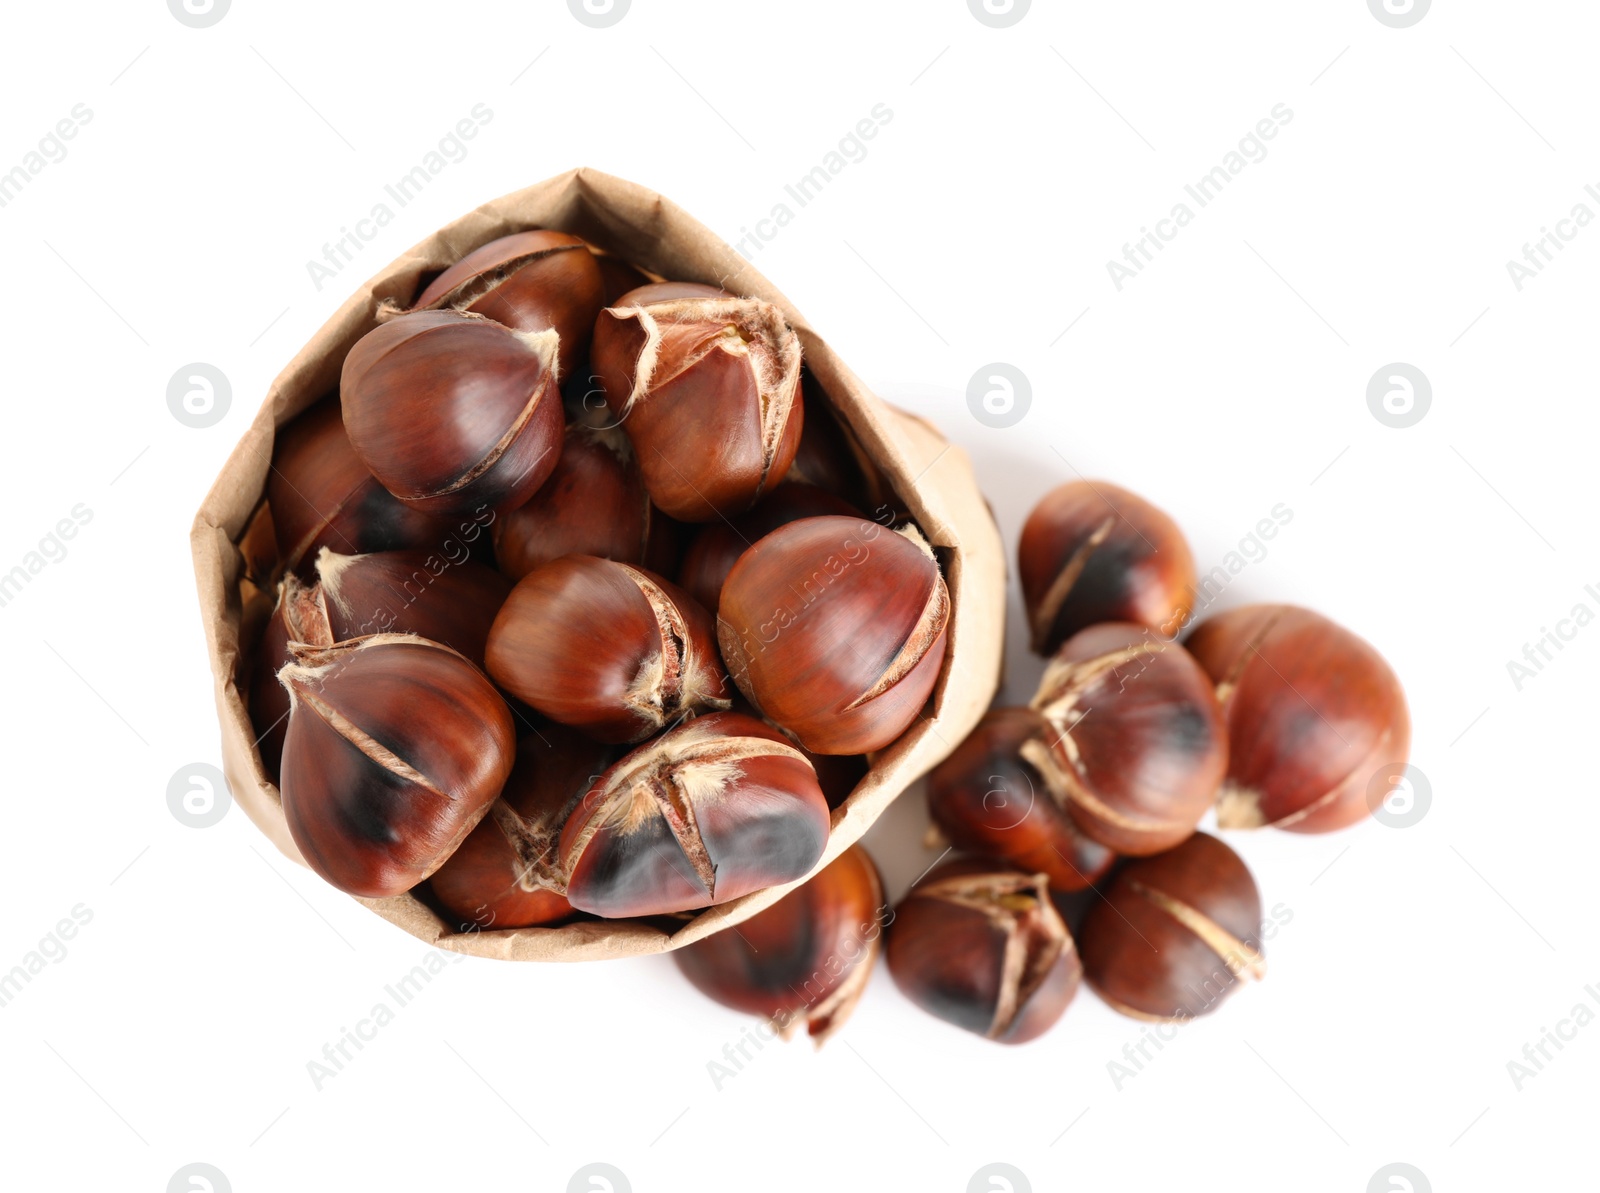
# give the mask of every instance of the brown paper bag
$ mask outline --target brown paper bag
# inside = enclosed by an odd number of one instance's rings
[[[716,285],[777,304],[795,328],[812,371],[834,406],[939,553],[952,599],[948,655],[928,711],[900,740],[872,758],[869,773],[833,816],[832,835],[818,870],[859,838],[894,798],[966,736],[988,706],[998,685],[1003,639],[1005,568],[1000,538],[965,455],[923,420],[891,409],[869,392],[785,297],[741,256],[670,201],[638,185],[589,169],[579,169],[485,204],[417,245],[357,290],[276,379],[250,428],[227,462],[195,518],[190,538],[221,726],[224,770],[234,799],[286,857],[305,864],[288,832],[277,788],[263,770],[243,693],[267,594],[248,582],[243,539],[261,505],[276,429],[337,386],[345,354],[376,322],[379,305],[387,300],[409,306],[423,273],[440,270],[491,239],[536,226],[567,231],[660,277]],[[798,882],[753,894],[706,911],[673,932],[641,921],[587,921],[560,927],[459,933],[411,894],[361,903],[420,939],[457,952],[514,960],[580,960],[664,952],[736,923],[775,901]]]

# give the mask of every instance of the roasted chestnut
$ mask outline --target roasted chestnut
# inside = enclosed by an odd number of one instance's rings
[[[799,392],[801,343],[776,306],[760,300],[735,297],[713,287],[682,282],[639,287],[599,314],[590,362],[612,413],[633,442],[647,490],[658,507],[678,520],[697,522],[729,517],[745,511],[785,477],[797,449],[804,419]]]
[[[427,551],[398,551],[349,556],[322,549],[316,562],[321,608],[328,619],[333,642],[379,633],[409,633],[449,646],[482,667],[490,626],[513,586],[509,580],[493,569],[471,561],[454,563]]]
[[[764,910],[734,926],[677,950],[673,955],[681,971],[699,990],[718,1002],[739,1011],[766,1016],[787,1039],[803,1027],[819,1046],[849,1018],[867,985],[881,946],[881,935],[887,912],[878,871],[866,851],[858,845],[849,848],[812,878]]]
[[[1045,873],[1053,890],[1068,892],[1087,889],[1109,871],[1117,855],[1082,833],[1060,801],[1064,798],[1022,754],[1024,744],[1049,741],[1052,729],[1036,711],[1024,708],[992,709],[955,751],[929,774],[927,785],[928,808],[934,825],[957,849],[1001,860],[1027,873]]]
[[[314,405],[279,430],[265,487],[281,563],[309,580],[318,551],[323,547],[351,554],[417,547],[463,555],[481,539],[488,540],[483,530],[494,515],[487,509],[453,517],[426,514],[399,501],[380,484],[353,450],[345,430],[338,399],[331,396]]]
[[[341,394],[345,427],[355,452],[389,492],[410,506],[435,514],[477,509],[506,510],[522,503],[536,491],[554,468],[560,453],[565,417],[556,379],[556,331],[518,332],[483,317],[449,310],[406,313],[372,330],[355,344],[342,365]]]
[[[861,754],[888,746],[914,721],[928,700],[943,664],[951,602],[934,553],[913,525],[895,533],[873,523],[846,517],[817,517],[794,522],[764,537],[740,558],[724,583],[719,610],[718,635],[727,669],[743,693],[761,712],[812,751],[821,754]]]
[[[1102,896],[1088,911],[1078,933],[1086,978],[1106,1002],[1122,1013],[1145,1019],[1183,1020],[1211,1012],[1246,979],[1266,976],[1260,933],[1262,907],[1256,884],[1239,856],[1217,838],[1198,832],[1171,851],[1127,862],[1118,869]]]
[[[576,909],[607,917],[662,915],[724,903],[760,889],[793,881],[808,873],[824,852],[830,828],[828,809],[809,762],[776,731],[740,713],[722,712],[692,719],[631,752],[603,773],[566,821],[559,843],[560,864],[568,879],[567,897]]]
[[[722,587],[728,574],[741,555],[760,539],[780,527],[803,518],[832,515],[860,518],[860,513],[845,500],[814,485],[786,482],[775,489],[751,510],[730,522],[710,524],[701,529],[685,553],[678,575],[679,583],[708,610],[717,610]]]
[[[552,230],[533,230],[500,237],[471,252],[432,281],[416,300],[415,309],[449,309],[474,312],[520,332],[540,332],[553,329],[559,334],[559,376],[568,376],[584,358],[605,294],[600,266],[581,238]]]
[[[980,862],[963,860],[943,864],[918,883],[895,910],[885,949],[890,973],[902,992],[924,1010],[952,1024],[1001,1043],[1018,1044],[1037,1038],[1057,1022],[1079,987],[1082,971],[1068,928],[1051,900],[1046,877],[999,869]]]
[[[1359,821],[1390,793],[1385,783],[1372,784],[1379,771],[1404,766],[1410,746],[1410,720],[1404,693],[1392,669],[1372,645],[1320,614],[1292,605],[1255,605],[1227,611],[1204,621],[1185,643],[1216,684],[1230,743],[1228,772],[1218,804],[1218,824],[1224,828],[1251,828],[1266,825],[1307,833],[1334,831]]]
[[[1047,739],[1025,742],[1020,751],[1058,797],[1083,833],[1118,853],[1143,856],[1170,848],[1189,836],[1214,800],[1228,764],[1227,740],[1221,712],[1206,674],[1184,648],[1143,626],[1108,622],[1079,632],[1066,642],[1048,666],[1032,706],[1050,724]]]
[[[311,868],[339,889],[363,897],[380,898],[403,893],[433,873],[478,823],[499,794],[512,767],[515,741],[510,713],[500,695],[476,667],[456,651],[411,635],[379,634],[325,647],[302,645],[278,676],[292,698],[280,778],[282,803],[290,834]]]
[[[1181,531],[1170,517],[1137,495],[1102,481],[1069,482],[1051,491],[1036,506],[1025,523],[1019,543],[1019,569],[1035,652],[1049,655],[1076,632],[1099,622],[1127,622],[1146,626],[1172,638],[1182,628],[1194,601],[1196,574],[1192,553]]]
[[[533,571],[517,584],[499,612],[488,636],[487,661],[488,672],[508,691],[544,715],[610,743],[638,742],[686,713],[728,707],[731,690],[716,651],[712,617],[674,584],[628,565],[589,556],[567,556]]]
[[[676,549],[674,524],[650,504],[628,441],[620,430],[570,427],[554,472],[528,502],[496,519],[492,532],[499,569],[516,581],[545,563],[566,555],[591,555],[661,571],[672,566]]]
[[[558,861],[557,842],[568,814],[613,759],[614,751],[562,726],[546,726],[518,742],[515,763],[502,793],[489,812],[429,881],[434,894],[465,930],[486,931],[550,924],[565,918],[573,911],[565,896],[566,882]]]

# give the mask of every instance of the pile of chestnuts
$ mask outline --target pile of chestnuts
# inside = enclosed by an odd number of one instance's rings
[[[834,866],[731,932],[694,942],[675,955],[695,985],[731,1007],[766,1014],[787,1031],[806,1023],[817,1037],[837,1029],[880,949],[903,995],[933,1015],[993,1041],[1021,1044],[1057,1023],[1084,979],[1114,1010],[1150,1021],[1184,1021],[1214,1011],[1242,982],[1264,976],[1262,898],[1247,867],[1230,846],[1197,826],[1213,807],[1221,830],[1272,826],[1302,833],[1348,827],[1373,810],[1372,778],[1406,762],[1409,718],[1400,684],[1384,660],[1365,641],[1314,612],[1290,606],[1249,606],[1206,617],[1180,642],[1177,636],[1193,619],[1197,589],[1193,556],[1173,520],[1135,495],[1103,483],[1074,482],[1052,491],[1034,509],[1020,537],[1020,572],[1032,644],[1049,662],[1029,707],[995,708],[927,779],[930,842],[960,853],[922,876],[897,906],[866,909],[868,859]],[[1063,912],[1087,902],[1074,930]]]
[[[678,925],[704,909],[808,876],[825,854],[835,814],[881,752],[922,716],[947,661],[952,608],[940,559],[808,370],[797,334],[776,305],[706,285],[653,277],[567,233],[535,229],[492,240],[422,284],[347,350],[336,392],[280,429],[267,484],[276,599],[245,678],[263,769],[277,781],[288,830],[309,866],[338,889],[372,900],[412,893],[458,931],[492,931],[641,916]],[[1085,980],[1114,1009],[1140,1018],[1183,1021],[1206,1013],[1265,968],[1261,895],[1241,858],[1200,823],[1316,834],[1351,826],[1373,810],[1375,774],[1398,772],[1410,747],[1406,700],[1392,669],[1364,640],[1306,608],[1260,605],[1199,617],[1195,559],[1170,516],[1115,485],[1078,481],[1046,494],[1023,527],[1018,560],[1030,644],[1047,662],[1030,705],[995,708],[927,779],[930,842],[949,846],[893,908],[868,852],[854,845],[763,912],[675,951],[682,973],[711,998],[822,1042],[848,1019],[881,954],[898,989],[930,1014],[992,1041],[1023,1044],[1055,1026]]]
[[[806,369],[799,338],[778,306],[702,284],[656,279],[564,232],[532,229],[485,244],[421,285],[409,306],[391,305],[345,355],[337,389],[279,431],[266,493],[281,575],[248,683],[262,766],[277,781],[288,830],[309,866],[341,891],[376,900],[411,892],[459,932],[560,925],[590,917],[675,919],[811,873],[826,852],[833,814],[867,771],[866,756],[893,744],[923,712],[945,665],[951,602],[939,560]],[[881,901],[876,874],[858,853],[832,867],[872,909]]]

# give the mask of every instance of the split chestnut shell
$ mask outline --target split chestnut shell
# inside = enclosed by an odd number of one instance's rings
[[[723,712],[691,720],[626,755],[598,779],[567,820],[559,844],[560,863],[568,881],[567,897],[575,908],[605,917],[661,915],[706,907],[804,877],[822,856],[830,830],[829,812],[811,764],[775,730],[743,714]]]
[[[799,340],[777,307],[757,299],[736,297],[712,287],[681,282],[641,286],[598,315],[590,363],[613,415],[634,443],[646,487],[656,505],[670,516],[687,522],[712,521],[740,514],[784,478],[799,446],[804,413],[799,393],[801,350]]]
[[[380,898],[402,893],[435,872],[481,819],[501,791],[514,761],[514,733],[509,709],[487,678],[465,658],[447,647],[408,635],[375,635],[328,647],[304,647],[278,677],[290,693],[292,706],[283,755],[280,793],[290,833],[310,866],[333,885],[353,895]]]
[[[413,508],[435,513],[480,509],[505,510],[525,502],[550,474],[560,453],[564,422],[556,362],[557,333],[550,331],[523,334],[480,316],[444,310],[406,313],[378,327],[357,342],[345,359],[340,384],[345,427],[355,452],[390,493]]]

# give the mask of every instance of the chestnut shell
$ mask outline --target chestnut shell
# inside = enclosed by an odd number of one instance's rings
[[[1362,638],[1312,610],[1284,605],[1253,605],[1218,614],[1198,626],[1185,644],[1216,684],[1230,741],[1229,773],[1217,807],[1222,828],[1249,828],[1267,825],[1305,833],[1334,831],[1360,821],[1389,793],[1386,784],[1370,790],[1378,771],[1403,766],[1410,750],[1410,717],[1401,683],[1383,657]]]
[[[1265,965],[1259,933],[1263,910],[1256,884],[1241,859],[1222,840],[1198,832],[1173,850],[1124,863],[1081,923],[1078,937],[1086,978],[1112,1007],[1135,1017],[1182,1020],[1211,1012],[1248,977],[1264,977]]]

